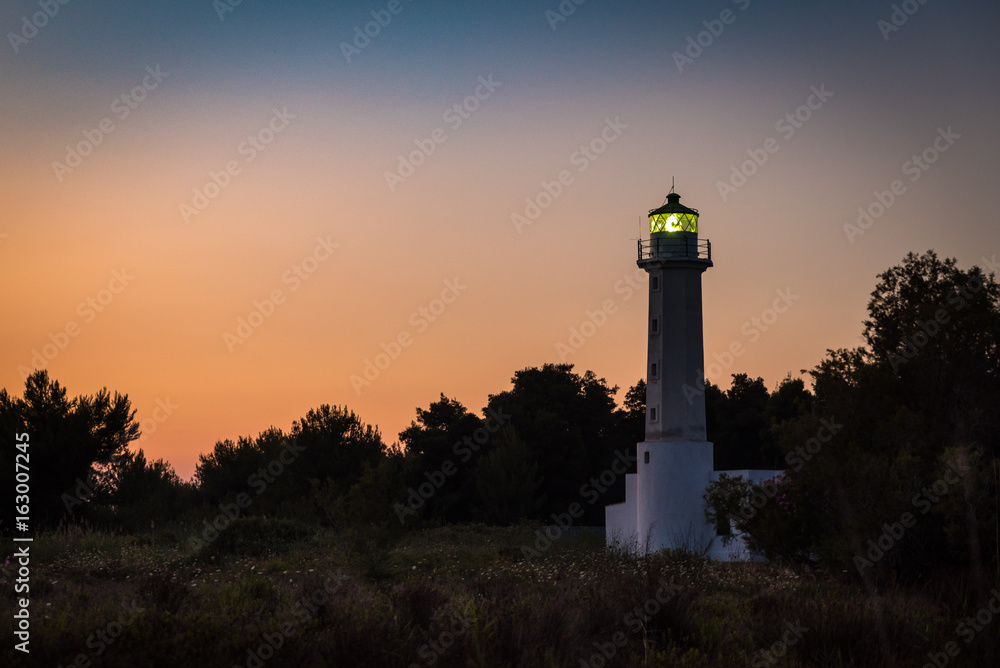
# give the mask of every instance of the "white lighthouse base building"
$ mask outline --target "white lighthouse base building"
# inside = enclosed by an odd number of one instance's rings
[[[713,445],[709,442],[643,442],[638,445],[638,474],[626,474],[626,502],[606,506],[606,544],[610,547],[619,547],[637,555],[664,549],[681,549],[719,561],[750,561],[762,558],[748,549],[740,533],[733,528],[728,544],[723,544],[723,537],[705,519],[705,503],[703,495],[709,483],[718,480],[720,473],[757,483],[779,476],[783,471],[752,469],[713,472]]]

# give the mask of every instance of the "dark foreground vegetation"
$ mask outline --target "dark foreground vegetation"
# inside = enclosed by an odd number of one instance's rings
[[[113,535],[76,528],[49,533],[35,543],[32,652],[29,662],[5,645],[4,666],[182,666],[224,668],[235,666],[527,666],[576,668],[582,666],[924,666],[935,655],[945,656],[951,666],[993,666],[1000,619],[966,641],[955,628],[979,610],[977,590],[960,576],[939,573],[922,587],[889,586],[872,592],[853,580],[806,567],[761,563],[720,564],[678,553],[636,558],[605,550],[599,536],[560,537],[539,557],[524,559],[521,547],[537,540],[533,528],[467,525],[417,531],[391,546],[358,533],[348,536],[286,520],[238,519],[209,544],[194,550],[189,527],[171,527],[134,535]],[[0,606],[10,611],[13,597],[9,588],[0,588]],[[2,637],[10,638],[11,618],[4,614]],[[958,656],[941,654],[954,642]]]

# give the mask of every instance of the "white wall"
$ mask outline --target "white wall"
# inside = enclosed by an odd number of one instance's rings
[[[715,533],[705,520],[703,495],[713,473],[713,444],[705,441],[646,441],[638,444],[637,524],[640,542],[648,541],[649,549],[679,548],[699,553],[710,546]],[[645,462],[646,453],[649,453],[649,463]]]
[[[608,547],[621,546],[633,553],[638,550],[638,536],[636,520],[636,508],[637,474],[626,474],[625,486],[626,490],[626,502],[606,506],[606,543]]]

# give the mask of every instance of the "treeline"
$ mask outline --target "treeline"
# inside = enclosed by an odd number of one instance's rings
[[[586,509],[579,524],[602,525],[605,505],[624,500],[624,469],[634,473],[636,444],[644,435],[645,385],[641,379],[616,403],[619,390],[589,371],[579,376],[570,364],[549,364],[514,372],[510,389],[489,396],[486,406],[477,413],[443,394],[425,408],[417,408],[414,420],[391,445],[347,407],[325,405],[310,411],[286,431],[273,427],[257,436],[218,441],[210,452],[200,456],[192,482],[182,482],[170,466],[127,446],[141,435],[127,396],[106,392],[73,398],[44,371],[37,371],[27,380],[22,398],[0,391],[0,426],[5,434],[28,433],[31,446],[30,514],[35,528],[83,519],[108,528],[135,532],[163,523],[196,520],[225,506],[241,516],[283,517],[338,526],[371,523],[393,524],[400,528],[462,522],[509,524],[528,519],[542,521],[578,502]],[[710,437],[716,439],[717,465],[738,469],[774,464],[779,457],[773,435],[776,424],[809,409],[810,396],[800,380],[786,379],[772,395],[761,380],[737,374],[728,392],[710,383],[705,387]],[[0,475],[13,475],[11,457],[0,463]],[[4,527],[14,519],[5,506]]]

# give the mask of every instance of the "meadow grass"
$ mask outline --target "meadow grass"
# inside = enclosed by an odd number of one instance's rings
[[[377,666],[381,667],[448,666],[682,666],[686,667],[745,666],[923,666],[951,640],[961,649],[948,666],[992,665],[1000,618],[967,644],[955,634],[957,623],[980,608],[970,597],[947,597],[931,586],[897,586],[874,594],[845,574],[835,577],[806,568],[764,563],[719,564],[680,552],[635,557],[605,548],[600,536],[563,537],[538,556],[526,558],[521,546],[534,544],[535,527],[449,526],[418,531],[390,539],[358,530],[344,533],[283,520],[239,519],[208,544],[198,546],[184,526],[165,527],[138,535],[115,535],[77,526],[42,535],[32,545],[30,657],[13,650],[13,617],[4,614],[3,665],[48,666]],[[15,609],[10,566],[0,596],[4,610]]]

